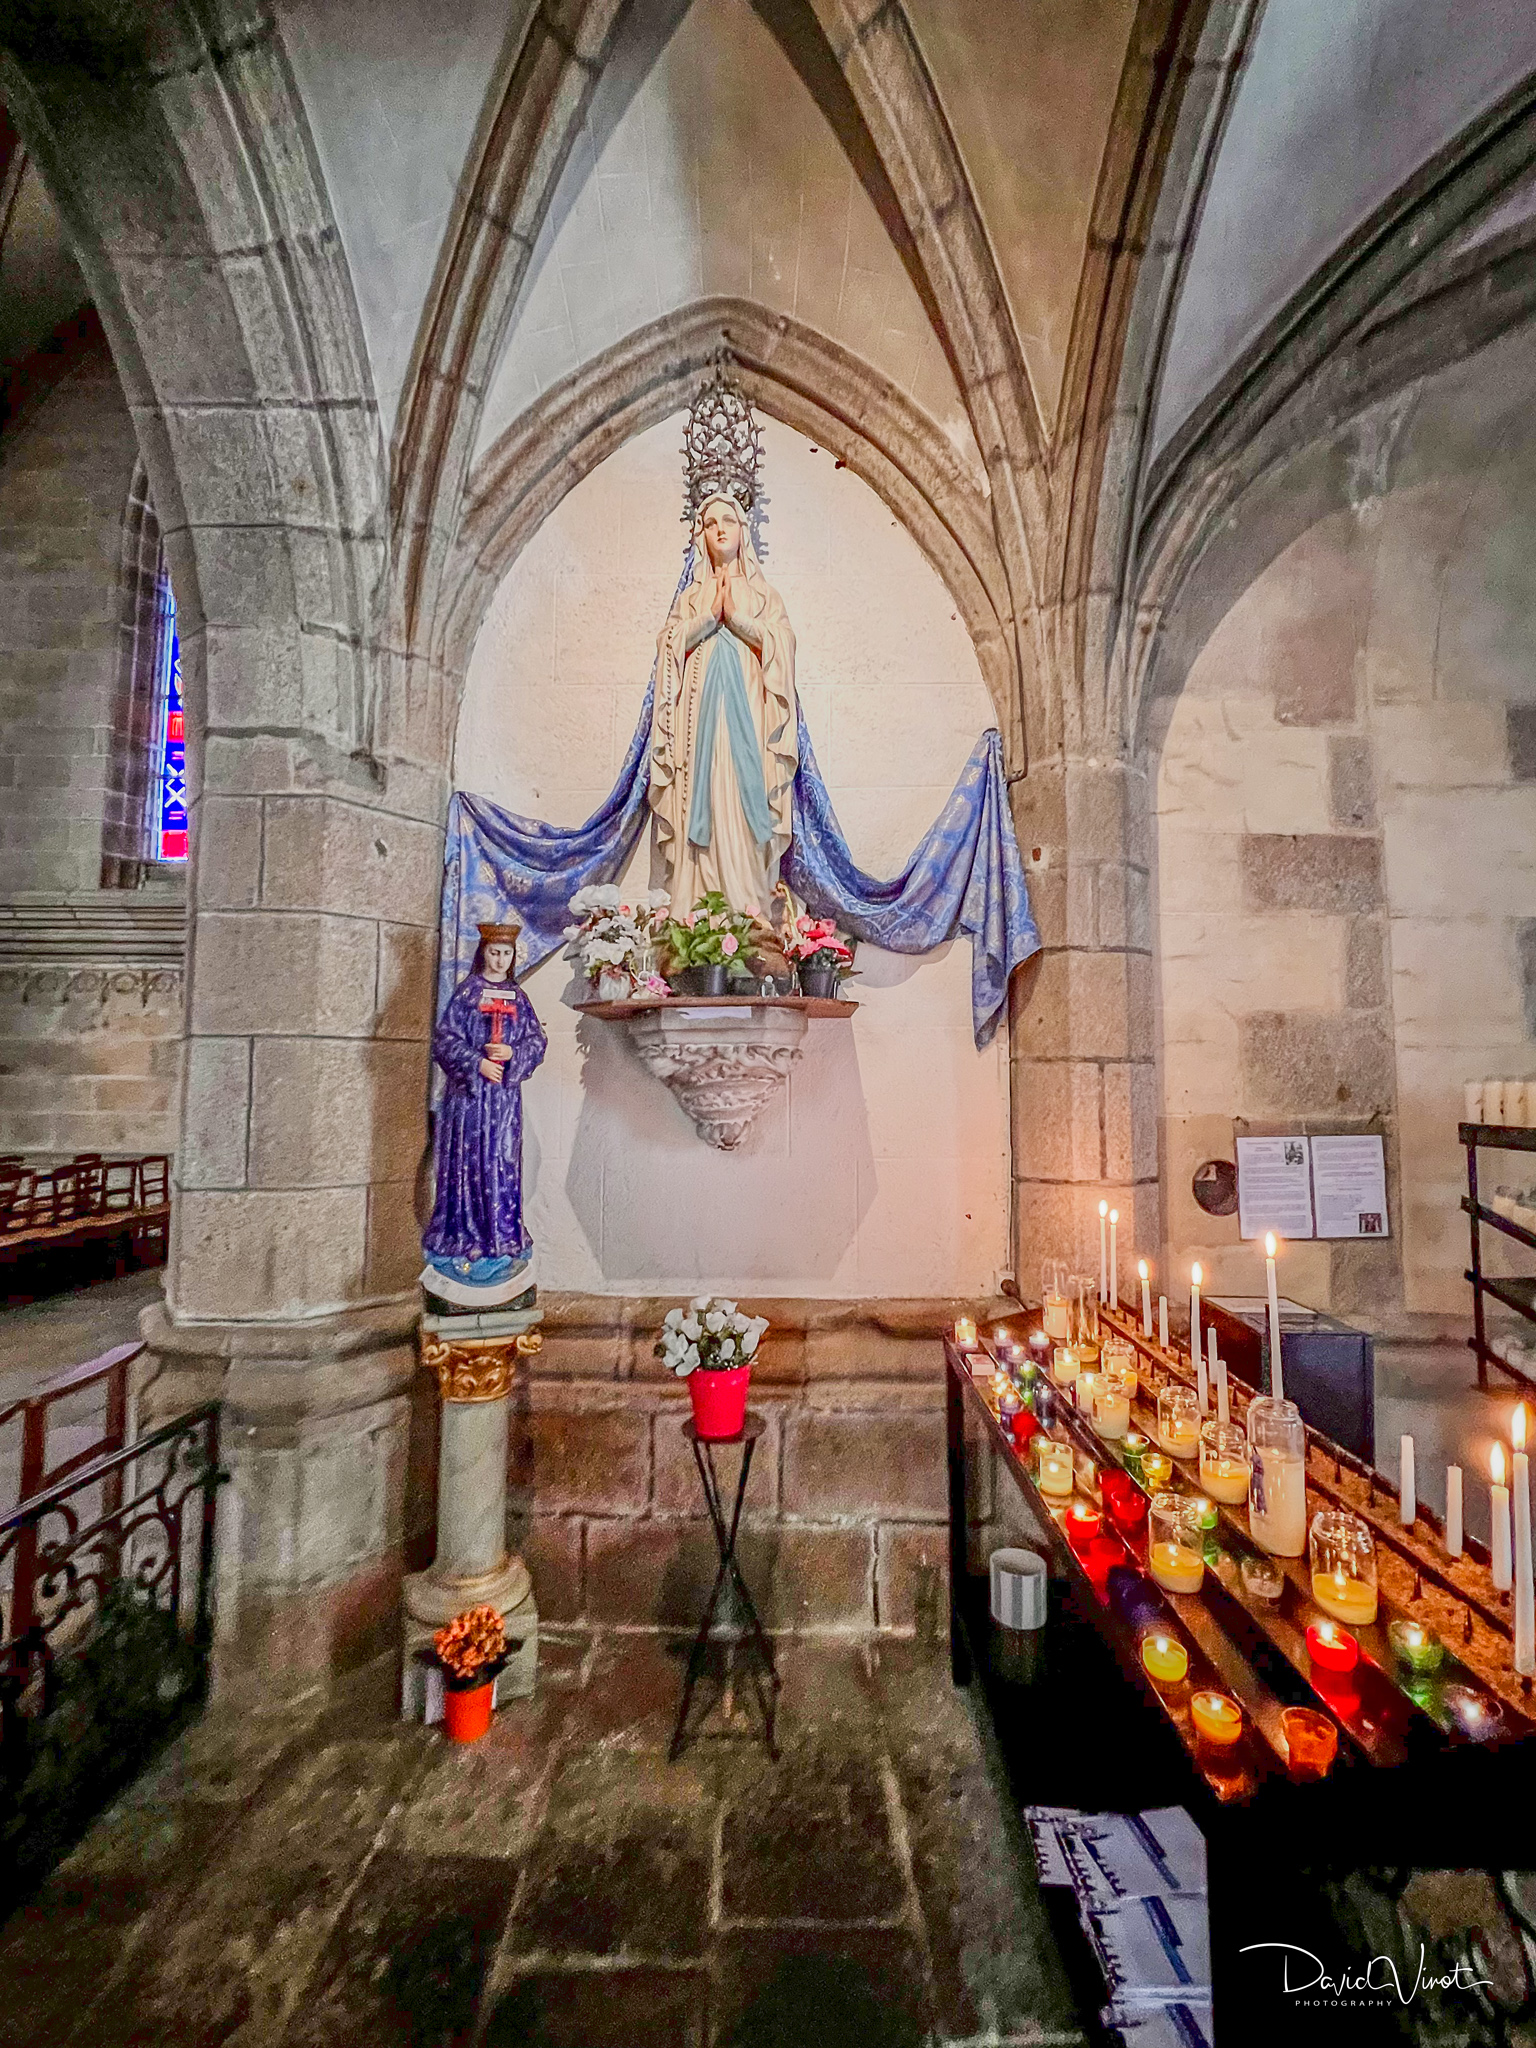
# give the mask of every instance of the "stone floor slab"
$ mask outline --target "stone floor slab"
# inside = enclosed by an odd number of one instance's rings
[[[882,1763],[862,1744],[858,1749],[806,1740],[785,1751],[783,1766],[734,1798],[723,1816],[721,1846],[721,1913],[723,1921],[884,1921],[903,1912],[907,1899],[907,1880],[891,1831]]]
[[[627,1968],[614,1970],[543,1970],[513,1979],[492,2005],[482,2040],[484,2048],[707,2048],[708,1977],[696,1970]]]

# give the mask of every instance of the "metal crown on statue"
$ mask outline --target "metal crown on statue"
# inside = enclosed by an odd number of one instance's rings
[[[726,373],[723,362],[717,362],[710,382],[701,389],[690,408],[683,449],[686,465],[685,520],[691,527],[703,505],[714,496],[729,495],[745,515],[751,515],[759,495],[758,475],[763,455],[760,433],[748,399]]]

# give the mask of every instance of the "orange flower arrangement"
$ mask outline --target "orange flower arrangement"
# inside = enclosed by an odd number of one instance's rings
[[[434,1634],[432,1648],[451,1688],[458,1690],[489,1682],[506,1660],[506,1638],[502,1616],[494,1606],[487,1604],[467,1610]]]

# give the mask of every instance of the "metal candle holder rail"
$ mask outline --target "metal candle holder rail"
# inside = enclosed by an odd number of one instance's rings
[[[1428,1578],[1456,1603],[1477,1613],[1489,1628],[1508,1640],[1512,1633],[1509,1601],[1492,1587],[1485,1546],[1468,1539],[1469,1558],[1457,1560],[1417,1539],[1411,1529],[1375,1512],[1377,1493],[1394,1503],[1400,1499],[1367,1462],[1308,1426],[1308,1483],[1329,1502],[1359,1516],[1368,1523],[1379,1546],[1391,1550],[1413,1567],[1417,1580]],[[1197,1382],[1187,1354],[1164,1349],[1145,1337],[1125,1314],[1101,1308],[1101,1321],[1172,1378],[1191,1386]],[[1243,1382],[1228,1380],[1234,1419],[1242,1419],[1255,1395]],[[1362,1503],[1343,1488],[1341,1475],[1345,1469],[1367,1484],[1367,1498]],[[1313,1452],[1335,1466],[1334,1481],[1314,1470]],[[1422,1519],[1439,1533],[1442,1525],[1428,1510],[1420,1509],[1416,1521]]]

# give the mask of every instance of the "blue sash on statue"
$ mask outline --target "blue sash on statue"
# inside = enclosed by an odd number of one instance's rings
[[[686,837],[692,845],[708,848],[712,838],[711,774],[719,713],[723,702],[732,760],[744,815],[756,843],[769,843],[773,832],[760,749],[735,636],[722,626],[712,638],[700,698],[695,744],[695,766]]]

